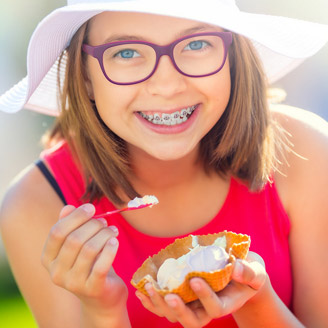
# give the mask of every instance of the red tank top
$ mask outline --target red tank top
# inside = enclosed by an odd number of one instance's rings
[[[292,278],[288,239],[290,227],[290,221],[281,203],[274,184],[267,184],[261,192],[252,193],[242,184],[232,178],[230,183],[230,187],[224,204],[217,215],[206,225],[195,231],[190,231],[190,235],[214,233],[227,230],[250,235],[251,239],[251,250],[259,254],[264,260],[273,288],[285,304],[290,308],[292,293]],[[143,262],[147,258],[173,242],[175,238],[184,236],[177,236],[173,238],[160,238],[146,235],[138,231],[128,224],[121,215],[117,214],[111,217],[111,223],[119,228],[119,249],[113,265],[116,273],[124,280],[129,290],[128,309],[131,322],[133,328],[154,327],[158,328],[171,327],[182,327],[178,324],[172,324],[164,318],[160,318],[145,310],[135,295],[135,289],[130,283],[133,273]],[[48,163],[61,190],[68,204],[78,206],[82,204],[80,199],[84,192],[85,186],[77,166],[74,162],[69,149],[66,143],[60,143],[54,148],[43,152],[41,157]],[[205,327],[237,327],[232,315],[212,321]],[[98,214],[115,208],[108,199],[104,198],[94,204]]]

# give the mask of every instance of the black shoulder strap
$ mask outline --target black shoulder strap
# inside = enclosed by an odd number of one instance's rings
[[[43,174],[54,190],[60,198],[64,204],[65,205],[67,205],[67,203],[63,194],[57,182],[42,160],[38,160],[35,164],[40,170]]]

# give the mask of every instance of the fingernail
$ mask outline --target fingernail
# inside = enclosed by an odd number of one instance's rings
[[[142,294],[138,292],[135,293],[135,294],[137,298],[141,301],[142,301]]]
[[[117,246],[118,242],[119,241],[115,238],[113,237],[109,239],[109,244],[113,246]]]
[[[172,295],[166,295],[165,298],[166,303],[171,307],[173,307],[173,308],[177,306],[177,302],[176,298]]]
[[[104,218],[99,218],[98,220],[103,223],[106,228],[108,225],[107,220]]]
[[[196,292],[201,290],[201,286],[199,282],[195,281],[191,281],[190,283],[193,290],[196,291]]]
[[[145,286],[145,288],[149,296],[152,297],[154,295],[154,291],[152,287],[151,283],[147,283]]]
[[[118,234],[118,228],[115,226],[109,226],[110,229],[116,234]]]
[[[94,206],[92,204],[86,203],[88,204],[84,204],[80,207],[88,214],[93,214],[94,210]]]

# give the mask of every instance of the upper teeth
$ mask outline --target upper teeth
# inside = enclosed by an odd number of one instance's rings
[[[151,122],[154,124],[167,125],[174,125],[179,124],[185,122],[188,118],[187,116],[191,114],[196,108],[198,106],[194,105],[176,112],[170,114],[164,113],[163,114],[157,113],[148,115],[143,113],[144,112],[139,112],[142,117]]]

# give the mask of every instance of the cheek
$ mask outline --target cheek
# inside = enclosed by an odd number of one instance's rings
[[[104,76],[97,60],[89,57],[87,64],[87,71],[89,82],[87,83],[88,91],[92,93],[95,102],[99,113],[103,120],[105,121],[103,116],[108,110],[108,108],[115,108],[111,102],[116,98],[113,98],[114,91],[112,85]]]
[[[110,83],[103,75],[100,69],[99,70],[90,75],[90,83],[92,87],[93,96],[100,116],[106,124],[114,117],[116,117],[120,114],[121,115],[125,115],[128,111],[131,103],[135,96],[136,92],[132,87],[125,86],[121,86]]]
[[[218,104],[219,107],[223,109],[222,112],[225,110],[229,102],[231,93],[231,86],[230,73],[229,76],[226,78],[224,83],[218,85],[218,87],[215,91],[214,89],[213,97]]]
[[[210,106],[211,109],[215,108],[214,112],[219,118],[222,114],[226,108],[229,102],[231,91],[231,82],[229,65],[225,65],[225,66],[219,73],[212,76],[207,80],[207,85],[203,87],[207,95]]]

